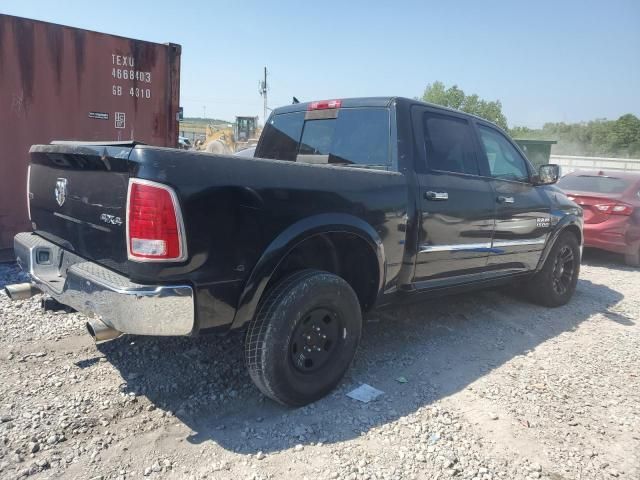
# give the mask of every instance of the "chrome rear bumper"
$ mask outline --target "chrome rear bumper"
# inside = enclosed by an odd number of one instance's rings
[[[194,295],[192,287],[187,285],[146,285],[134,283],[125,277],[92,262],[86,260],[64,249],[33,233],[25,232],[14,236],[14,248],[19,266],[30,275],[33,283],[36,287],[60,302],[90,316],[98,315],[105,324],[123,333],[161,336],[188,335],[193,332],[195,321]]]

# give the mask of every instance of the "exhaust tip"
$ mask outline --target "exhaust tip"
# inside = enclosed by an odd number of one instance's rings
[[[8,297],[13,301],[18,300],[24,300],[30,298],[36,294],[41,293],[35,286],[30,283],[22,283],[20,284],[14,284],[5,286],[4,290]]]
[[[93,339],[96,343],[100,343],[112,340],[117,338],[121,336],[122,332],[116,330],[99,320],[92,320],[87,322],[86,323],[86,328],[89,334]]]

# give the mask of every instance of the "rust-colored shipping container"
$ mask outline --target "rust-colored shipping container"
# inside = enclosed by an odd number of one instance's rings
[[[0,14],[0,250],[12,247],[14,233],[30,230],[26,201],[26,178],[29,159],[28,151],[31,145],[48,143],[53,140],[78,140],[89,141],[134,140],[157,146],[177,146],[178,126],[180,62],[181,49],[179,45],[153,43]]]

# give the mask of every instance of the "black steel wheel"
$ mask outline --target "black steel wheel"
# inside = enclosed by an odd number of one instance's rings
[[[352,362],[360,339],[362,324],[360,305],[356,294],[345,280],[331,273],[314,270],[304,270],[288,276],[268,291],[248,329],[245,344],[245,361],[252,380],[265,395],[282,404],[293,406],[301,406],[317,400],[327,394],[337,385]]]
[[[326,308],[316,308],[305,314],[294,331],[290,344],[290,359],[294,367],[303,373],[312,373],[323,367],[332,357],[335,351],[341,347],[342,341],[342,320],[340,314]]]
[[[548,255],[543,266],[525,285],[525,291],[534,302],[545,306],[554,307],[566,304],[572,296],[576,288],[580,267],[580,249],[578,240],[572,232],[565,231],[557,238]]]

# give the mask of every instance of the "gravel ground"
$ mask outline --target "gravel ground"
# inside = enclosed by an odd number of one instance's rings
[[[89,479],[167,478],[432,479],[640,479],[640,271],[625,267],[616,256],[587,252],[576,295],[570,305],[552,310],[534,306],[497,290],[450,297],[376,313],[369,317],[355,363],[338,390],[326,398],[302,409],[287,409],[263,398],[251,383],[242,363],[242,336],[167,339],[127,336],[96,347],[84,330],[81,314],[43,313],[39,297],[15,303],[0,293],[0,478],[66,478]],[[348,398],[346,393],[364,382],[385,392],[368,405]],[[0,285],[24,280],[15,265],[0,265]]]

